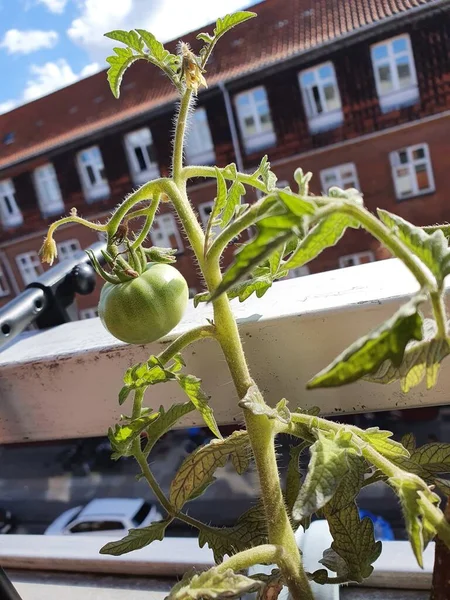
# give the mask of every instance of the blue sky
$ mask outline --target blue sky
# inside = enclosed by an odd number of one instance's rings
[[[2,85],[0,89],[0,114],[7,112],[16,106],[35,99],[106,67],[105,59],[112,43],[101,35],[112,29],[145,28],[153,32],[163,41],[171,39],[214,20],[219,16],[254,4],[257,0],[131,0],[0,0],[0,72],[2,76]]]

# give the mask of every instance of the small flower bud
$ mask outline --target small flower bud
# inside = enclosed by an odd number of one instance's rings
[[[44,239],[43,244],[39,252],[39,254],[43,263],[47,263],[51,266],[57,257],[57,247],[55,241],[51,235],[47,235]]]
[[[198,58],[190,49],[188,44],[182,43],[180,48],[182,59],[182,75],[184,75],[185,83],[187,88],[195,92],[193,93],[198,93],[198,88],[201,86],[208,87],[198,60]]]

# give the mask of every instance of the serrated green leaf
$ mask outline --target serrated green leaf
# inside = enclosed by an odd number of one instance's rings
[[[435,276],[439,284],[449,272],[450,258],[450,250],[444,234],[440,229],[431,234],[427,233],[421,228],[415,226],[398,216],[378,208],[378,215],[383,222],[408,248],[413,253],[428,267]]]
[[[243,399],[239,402],[239,406],[255,415],[263,415],[271,419],[276,419],[286,424],[290,423],[290,412],[287,407],[287,401],[284,399],[279,402],[275,408],[269,407],[264,401],[262,395],[257,386],[253,384],[249,388]]]
[[[107,543],[107,544],[100,549],[100,554],[105,554],[119,556],[135,550],[140,549],[150,544],[154,541],[164,539],[165,530],[172,519],[167,519],[165,520],[153,523],[149,526],[137,529],[130,529],[127,535],[120,540]]]
[[[240,452],[242,445],[249,449],[249,441],[247,432],[243,431],[235,431],[232,435],[224,439],[214,439],[208,444],[201,447],[186,458],[179,469],[171,484],[170,493],[170,501],[176,510],[180,510],[189,497],[199,489],[205,482],[210,480],[216,469],[225,465],[230,455],[236,451]]]
[[[216,26],[214,30],[214,37],[216,41],[223,35],[237,25],[257,16],[256,13],[248,11],[238,11],[232,14],[228,14],[222,18],[217,19]]]
[[[107,57],[106,61],[109,63],[110,67],[107,72],[107,78],[112,92],[115,97],[119,99],[120,93],[120,88],[124,73],[135,61],[145,57],[137,55],[136,56],[130,48],[114,48],[115,54]]]
[[[198,378],[192,375],[183,375],[177,375],[177,379],[183,389],[196,408],[200,413],[205,423],[214,435],[218,438],[222,438],[216,422],[212,408],[208,404],[209,397],[201,390],[201,379]]]
[[[252,453],[250,447],[244,445],[236,446],[235,451],[230,455],[231,461],[237,473],[241,475],[248,469],[252,459]]]
[[[164,367],[156,356],[151,356],[147,361],[133,366],[126,371],[123,380],[125,385],[121,390],[119,396],[119,403],[122,404],[128,396],[130,391],[144,388],[161,383],[165,383],[176,379],[176,374],[171,371],[169,366],[168,368]]]
[[[402,362],[400,366],[393,365],[391,361],[385,361],[375,373],[365,376],[366,380],[375,383],[388,384],[400,379],[401,388],[404,393],[408,393],[410,389],[421,383],[425,376],[427,389],[431,389],[436,382],[441,361],[450,354],[450,345],[448,339],[431,339],[416,344],[412,344],[406,351]]]
[[[159,410],[159,418],[150,424],[146,431],[147,437],[147,441],[144,452],[148,457],[148,455],[158,440],[165,434],[183,417],[193,411],[195,407],[191,401],[185,402],[186,403],[172,405],[167,411],[161,406]]]
[[[305,215],[314,215],[317,210],[317,206],[312,200],[294,193],[295,192],[284,190],[280,190],[280,188],[277,192],[279,197],[288,210],[293,214],[297,216],[302,217]]]
[[[205,42],[205,43],[210,44],[214,39],[212,36],[207,33],[201,33],[196,36],[197,38],[198,39]]]
[[[389,458],[409,457],[409,452],[402,444],[392,439],[392,432],[384,430],[381,430],[377,427],[373,427],[366,430],[359,430],[357,435],[367,442],[381,454]]]
[[[331,548],[345,563],[347,568],[346,576],[348,580],[360,583],[369,576],[373,570],[372,563],[376,561],[381,552],[381,542],[375,542],[373,522],[367,517],[361,520],[356,505],[352,503],[345,508],[331,515],[326,515],[333,541]],[[333,563],[326,557],[320,562],[331,569]],[[340,564],[335,561],[334,566]]]
[[[196,308],[200,303],[205,302],[209,302],[210,300],[210,296],[209,292],[202,292],[200,293],[195,295],[193,300],[194,308]]]
[[[188,575],[183,577],[182,581],[177,584],[171,591],[165,600],[208,600],[229,599],[238,598],[247,593],[254,592],[262,588],[264,584],[244,575],[235,573],[230,569],[223,571],[218,569],[218,567],[214,567],[209,570],[200,574]]]
[[[423,295],[418,295],[398,310],[391,318],[369,334],[359,339],[340,355],[327,367],[312,379],[307,385],[308,389],[323,387],[335,387],[356,381],[366,375],[375,372],[385,360],[389,360],[398,367],[403,359],[406,345],[412,340],[422,340],[422,319],[417,306],[427,298]]]
[[[220,225],[224,229],[232,219],[238,206],[241,204],[241,198],[246,192],[245,188],[243,184],[236,179],[232,184],[228,191],[224,208],[221,216]]]
[[[262,297],[272,285],[273,281],[270,275],[262,276],[254,277],[251,279],[240,282],[227,292],[229,299],[238,298],[241,303],[248,299],[254,292],[258,298]]]
[[[450,480],[445,479],[438,477],[434,479],[434,483],[441,493],[448,497],[450,496]]]
[[[207,481],[199,488],[188,498],[187,502],[189,502],[193,501],[197,499],[206,492],[209,487],[214,483],[215,483],[216,479],[217,478],[213,477],[208,481]]]
[[[411,455],[411,460],[417,464],[426,467],[427,471],[435,474],[450,473],[450,443],[430,443],[417,448]]]
[[[295,446],[290,449],[290,459],[288,465],[286,476],[285,495],[285,499],[288,510],[291,515],[292,509],[300,491],[301,481],[301,476],[299,462],[300,456],[305,449],[309,447],[309,442],[303,442]]]
[[[210,527],[199,532],[199,546],[202,547],[207,544],[213,552],[216,563],[220,563],[226,554],[230,556],[236,553],[268,542],[265,513],[262,504],[258,503],[242,515],[234,526],[226,528]]]
[[[219,222],[220,215],[226,204],[227,196],[227,187],[225,179],[220,170],[216,166],[215,168],[217,187],[217,193],[207,224],[205,234],[205,241],[204,243],[205,249],[208,249],[212,230]]]
[[[176,262],[176,255],[178,251],[176,249],[168,248],[164,248],[153,246],[152,247],[143,249],[147,258],[148,262],[153,262],[165,264],[171,264]]]
[[[317,441],[310,447],[311,457],[307,475],[292,509],[293,518],[298,521],[311,515],[330,501],[337,489],[342,479],[349,469],[349,464],[347,460],[347,454],[351,451],[346,437],[336,436],[329,436],[318,430],[317,435]]]
[[[259,221],[256,226],[258,234],[237,252],[233,263],[226,272],[221,283],[212,297],[213,300],[234,286],[274,252],[292,237],[301,235],[300,229],[302,225],[301,218],[294,215],[286,214],[282,214],[266,217]]]
[[[142,52],[143,48],[143,42],[135,31],[115,30],[104,34],[103,36],[113,40],[118,41],[135,50],[138,52]]]
[[[354,502],[363,484],[366,467],[365,461],[361,456],[349,453],[346,457],[348,466],[348,470],[343,476],[335,492],[326,506],[326,511],[327,515],[333,514],[345,508],[350,504]]]
[[[334,246],[342,237],[348,227],[357,228],[358,224],[347,215],[339,213],[335,213],[323,219],[309,231],[305,237],[300,241],[296,250],[284,265],[284,269],[293,269],[305,265],[319,255],[324,249]]]
[[[404,435],[401,439],[401,445],[405,447],[407,451],[411,454],[415,451],[416,447],[416,442],[414,434],[410,433]]]
[[[141,29],[136,29],[137,32],[141,37],[143,41],[147,47],[150,55],[159,63],[163,65],[167,64],[170,56],[170,52],[165,49],[163,44],[157,40],[153,34],[145,30]]]
[[[327,548],[323,553],[323,558],[318,562],[322,564],[329,570],[336,573],[338,577],[343,577],[347,578],[348,572],[348,568],[346,562],[331,548]]]
[[[140,438],[141,434],[147,429],[150,424],[159,418],[159,412],[150,412],[150,413],[135,419],[124,425],[116,424],[114,430],[111,427],[108,432],[108,438],[111,444],[112,449],[115,453],[116,457],[123,456],[128,456],[132,455],[132,446],[135,440]]]

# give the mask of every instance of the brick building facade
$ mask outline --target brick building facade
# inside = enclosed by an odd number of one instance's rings
[[[373,0],[266,0],[253,7],[259,17],[235,29],[219,45],[207,73],[209,88],[200,93],[186,152],[188,162],[224,165],[235,161],[244,170],[253,170],[266,153],[279,180],[293,185],[293,171],[299,166],[314,173],[312,192],[319,193],[332,185],[361,188],[368,208],[384,207],[417,224],[450,221],[447,193],[448,181],[447,151],[450,126],[450,5],[445,0],[387,0],[381,4]],[[120,102],[111,98],[104,71],[0,117],[0,304],[6,303],[43,269],[36,254],[48,224],[74,206],[83,217],[98,219],[107,214],[128,192],[151,177],[169,175],[175,96],[167,83],[152,66],[138,62],[126,73]],[[311,273],[377,259],[377,249],[372,239],[361,231],[350,231],[336,247],[328,250],[308,266]],[[164,203],[156,221],[151,242],[179,248],[178,265],[194,292],[203,289],[192,256],[169,206]],[[61,258],[98,240],[95,232],[73,225],[60,229],[56,236]],[[190,196],[202,219],[207,219],[208,205],[215,196],[214,184],[197,180],[190,186]],[[93,316],[98,290],[92,296],[79,298],[80,316]],[[183,37],[197,50],[196,32]]]

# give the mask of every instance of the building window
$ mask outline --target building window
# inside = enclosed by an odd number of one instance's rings
[[[343,256],[339,258],[339,267],[343,268],[360,265],[366,263],[373,262],[375,259],[373,252],[369,251],[364,251],[366,252],[362,252],[349,255]]]
[[[186,157],[189,164],[209,164],[215,162],[215,156],[214,147],[211,135],[205,108],[199,108],[193,114],[188,131],[186,143]]]
[[[3,269],[3,265],[0,265],[0,297],[4,297],[10,295],[10,290],[6,276]]]
[[[37,168],[33,172],[33,178],[39,205],[42,216],[46,217],[58,214],[64,213],[64,205],[56,173],[53,164],[49,163]]]
[[[77,158],[78,168],[85,197],[88,202],[90,202],[104,198],[108,196],[110,191],[108,182],[105,177],[104,165],[100,150],[97,146],[93,146],[78,153]]]
[[[346,163],[332,168],[325,169],[320,171],[320,176],[322,188],[325,193],[328,193],[330,188],[336,186],[344,190],[351,188],[359,189],[359,183],[355,163]]]
[[[16,262],[23,281],[26,286],[36,280],[43,271],[42,265],[40,259],[36,251],[30,251],[32,252],[23,253],[16,256]]]
[[[149,128],[144,128],[128,133],[125,137],[125,142],[127,153],[129,163],[133,178],[133,182],[138,185],[145,183],[150,179],[159,176],[159,169],[157,163],[156,156],[151,133]]]
[[[402,35],[371,46],[371,53],[376,85],[380,103],[381,111],[386,112],[394,109],[413,104],[419,100],[419,94],[414,59],[409,35]]]
[[[58,257],[60,261],[73,258],[75,254],[81,250],[81,247],[77,239],[68,240],[61,242],[57,243]]]
[[[274,131],[267,97],[266,90],[261,86],[240,94],[235,97],[235,104],[242,137],[246,151],[251,152],[274,144],[276,140]]]
[[[21,225],[23,222],[23,217],[16,201],[15,192],[15,188],[12,179],[7,179],[0,182],[0,216],[3,227],[15,227]]]
[[[292,279],[294,278],[306,276],[310,274],[309,266],[305,265],[290,270],[288,274],[285,278],[286,279]]]
[[[299,73],[299,80],[309,127],[311,133],[315,133],[337,127],[343,123],[343,116],[340,95],[336,79],[334,67],[330,61]]]
[[[79,312],[79,318],[82,320],[88,319],[95,318],[98,316],[98,312],[97,308],[89,308],[85,309],[80,309]]]
[[[159,216],[155,218],[150,234],[152,245],[166,248],[170,247],[178,250],[178,252],[182,252],[184,248],[182,240],[174,217],[172,214],[168,213]]]
[[[390,154],[390,160],[397,199],[401,200],[412,197],[431,192],[435,190],[433,174],[428,145],[426,144],[421,144],[401,149]]]
[[[207,201],[209,202],[202,203],[198,205],[198,210],[203,227],[206,230],[207,225],[214,205],[214,201]],[[212,227],[211,232],[214,238],[220,233],[221,229],[219,225],[217,225]]]

